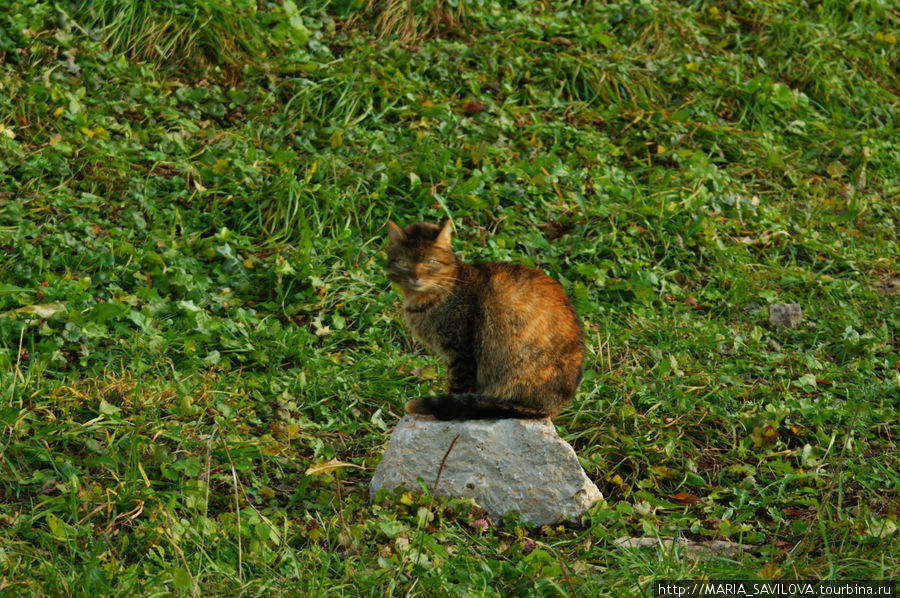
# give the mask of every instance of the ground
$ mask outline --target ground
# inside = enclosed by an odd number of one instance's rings
[[[658,579],[886,579],[900,572],[900,371],[900,132],[900,15],[890,2],[574,2],[506,1],[400,2],[231,0],[217,3],[13,0],[0,11],[0,590],[16,595],[579,595],[650,595]],[[367,504],[368,482],[406,399],[441,390],[443,370],[404,330],[398,294],[383,276],[386,222],[438,221],[450,217],[458,230],[453,246],[462,259],[515,261],[540,268],[565,286],[585,324],[588,354],[584,383],[555,423],[605,497],[576,527],[533,528],[515,519],[490,522],[470,503],[404,493]],[[746,551],[702,558],[682,549],[627,548],[616,537],[661,537],[734,542]],[[804,319],[798,328],[771,327],[767,307],[774,303],[800,303]]]

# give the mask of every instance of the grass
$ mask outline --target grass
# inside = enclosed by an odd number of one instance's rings
[[[888,2],[696,2],[613,3],[471,2],[422,4],[343,2],[67,2],[15,0],[0,13],[0,592],[33,595],[650,595],[658,579],[888,579],[900,576],[897,528],[900,515],[900,260],[899,14]],[[411,340],[401,321],[398,296],[383,276],[384,223],[448,218],[457,224],[456,250],[466,259],[510,260],[538,266],[565,285],[586,325],[589,361],[579,396],[555,422],[605,496],[576,527],[533,528],[511,516],[485,530],[473,525],[483,514],[467,501],[401,494],[368,506],[368,482],[406,399],[442,387],[438,363]],[[613,541],[622,536],[730,540],[747,548],[736,556],[697,557],[678,547],[626,548]],[[795,330],[767,326],[768,304],[800,302],[805,322]]]

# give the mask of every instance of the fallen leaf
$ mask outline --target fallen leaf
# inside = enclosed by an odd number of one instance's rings
[[[464,104],[462,108],[466,113],[470,115],[474,115],[482,112],[485,108],[485,103],[481,101],[475,100],[470,100]]]
[[[107,415],[115,415],[121,412],[121,408],[115,406],[109,403],[105,400],[101,399],[100,403],[99,408],[100,413]]]
[[[681,504],[694,504],[698,502],[702,502],[702,499],[694,495],[684,492],[680,492],[673,495],[665,495],[670,499]]]
[[[58,487],[58,482],[54,479],[50,479],[45,481],[41,487],[34,493],[38,495],[47,494],[57,491]]]
[[[340,468],[349,467],[361,469],[366,469],[362,466],[351,463],[342,462],[333,457],[332,459],[312,465],[305,472],[306,475],[315,476],[330,473]]]
[[[833,178],[839,178],[843,176],[846,172],[846,168],[840,161],[836,160],[826,166],[826,169],[829,175]]]
[[[772,446],[778,439],[778,431],[770,425],[765,425],[767,426],[755,427],[751,434],[754,446],[759,447]]]
[[[1,313],[0,317],[12,317],[20,315],[27,316],[35,316],[41,319],[46,319],[57,313],[65,311],[65,306],[58,303],[52,303],[50,304],[44,304],[32,305]]]

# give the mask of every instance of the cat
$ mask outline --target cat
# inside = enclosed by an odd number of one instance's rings
[[[409,400],[405,406],[406,413],[429,414],[443,420],[491,418],[553,418],[572,399],[583,376],[584,338],[582,326],[573,306],[560,285],[538,270],[514,263],[465,263],[457,261],[451,249],[450,220],[439,226],[418,222],[402,228],[389,221],[387,225],[389,241],[386,268],[387,278],[402,291],[404,320],[415,336],[430,350],[442,358],[446,365],[448,393]]]

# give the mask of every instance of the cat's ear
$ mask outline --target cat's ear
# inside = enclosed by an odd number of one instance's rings
[[[442,226],[435,241],[435,246],[448,250],[451,250],[451,221],[448,219]]]
[[[406,236],[402,229],[397,225],[391,221],[388,221],[387,224],[389,239],[392,244],[397,244],[401,243],[406,240]]]

